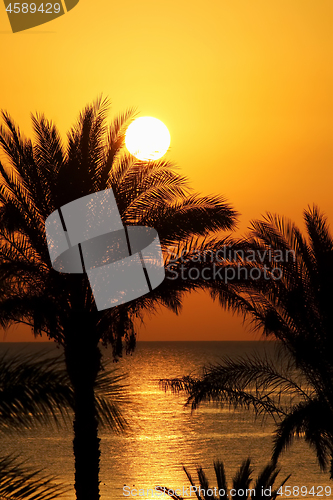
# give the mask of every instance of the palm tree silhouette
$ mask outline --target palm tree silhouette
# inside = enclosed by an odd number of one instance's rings
[[[45,237],[44,223],[49,214],[62,205],[90,193],[112,188],[124,225],[149,225],[158,231],[162,248],[199,236],[206,236],[213,232],[233,227],[236,214],[221,197],[201,197],[191,192],[185,178],[176,173],[172,164],[164,160],[145,162],[138,161],[124,152],[124,135],[127,124],[134,118],[131,110],[116,118],[110,125],[106,124],[108,101],[99,99],[96,103],[85,108],[68,134],[68,142],[65,149],[56,127],[42,116],[33,116],[33,125],[36,137],[35,143],[23,137],[8,114],[2,113],[5,124],[0,133],[0,143],[7,158],[7,164],[0,164],[1,181],[0,274],[5,292],[0,303],[0,316],[3,327],[18,320],[32,325],[35,335],[45,330],[49,337],[63,345],[68,373],[73,387],[75,400],[74,437],[73,444],[75,460],[75,489],[78,500],[99,500],[99,459],[100,455],[94,389],[95,381],[101,365],[101,355],[98,344],[100,340],[112,346],[115,357],[121,355],[124,341],[127,353],[135,348],[135,321],[147,308],[151,311],[162,304],[178,312],[181,302],[180,293],[205,284],[189,284],[168,280],[155,290],[135,301],[104,311],[97,311],[86,275],[67,275],[58,273],[51,268]]]
[[[16,432],[45,424],[58,426],[69,421],[70,409],[73,403],[73,395],[66,372],[60,367],[59,358],[49,358],[40,353],[36,360],[31,356],[21,354],[14,356],[5,353],[0,358],[0,431],[4,433]],[[38,470],[34,470],[16,456],[0,456],[0,497],[12,500],[30,499],[41,500],[52,500],[70,489],[56,483],[53,477],[44,475]]]
[[[189,397],[187,403],[194,409],[203,401],[217,401],[237,407],[252,408],[260,416],[272,415],[276,420],[276,428],[274,440],[273,460],[277,460],[281,453],[298,437],[302,437],[315,450],[320,467],[325,471],[330,463],[331,479],[333,475],[333,375],[332,349],[333,345],[332,295],[333,273],[333,242],[325,216],[315,207],[303,211],[308,238],[304,237],[294,223],[277,216],[269,215],[263,220],[253,222],[250,233],[245,240],[233,242],[233,249],[243,250],[234,261],[225,262],[220,266],[236,268],[240,264],[248,271],[255,268],[260,270],[260,278],[253,280],[246,278],[246,274],[228,283],[212,282],[212,293],[224,306],[242,314],[251,321],[254,328],[262,331],[265,337],[279,340],[279,358],[275,360],[255,356],[238,359],[224,358],[219,364],[205,368],[202,376],[198,378],[187,376],[180,379],[162,381],[162,385],[177,392],[186,391]],[[253,261],[246,261],[246,252],[249,248],[261,254]],[[281,268],[281,279],[276,279],[277,273],[276,268]],[[264,272],[266,266],[266,278]]]
[[[22,351],[18,354],[12,355],[7,352],[0,356],[0,432],[8,434],[20,432],[42,426],[57,427],[70,424],[74,406],[74,394],[64,364],[63,356],[52,356],[46,351],[42,351],[37,354],[29,354]],[[69,491],[69,487],[59,484],[55,477],[43,474],[41,470],[35,470],[28,466],[25,461],[14,455],[0,456],[0,497],[10,500],[51,500],[59,497],[65,492]],[[98,418],[100,424],[114,431],[121,431],[127,427],[126,420],[122,416],[120,407],[127,394],[123,385],[123,376],[115,369],[107,369],[99,374],[95,386]]]
[[[223,498],[235,498],[236,500],[256,498],[273,500],[278,496],[278,491],[286,482],[291,475],[287,476],[279,486],[273,489],[276,479],[280,471],[274,462],[267,464],[259,474],[253,485],[251,461],[249,458],[244,461],[236,472],[232,480],[232,488],[229,488],[226,478],[225,469],[223,462],[219,460],[214,462],[214,469],[217,486],[213,487],[210,484],[206,474],[202,467],[197,467],[197,473],[199,484],[200,485],[196,486],[187,468],[183,467],[185,473],[198,500],[220,500]],[[155,490],[163,492],[175,500],[184,500],[184,498],[176,493],[173,489],[167,487],[159,486]]]

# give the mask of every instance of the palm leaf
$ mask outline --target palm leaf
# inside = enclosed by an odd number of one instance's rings
[[[17,457],[11,456],[0,457],[0,498],[3,500],[52,500],[56,498],[61,498],[62,494],[68,492],[69,488],[55,482],[55,478],[46,476],[41,474],[42,471],[35,471],[26,465],[25,462],[19,461]]]
[[[273,489],[275,482],[280,471],[277,467],[276,463],[272,462],[266,465],[257,478],[251,490],[253,468],[251,466],[251,460],[247,457],[236,472],[232,480],[232,488],[235,490],[231,496],[226,479],[224,465],[222,461],[218,460],[214,462],[214,468],[217,484],[218,496],[212,492],[216,489],[210,486],[205,472],[202,467],[197,467],[197,473],[200,486],[196,486],[188,469],[184,466],[183,469],[189,481],[198,500],[221,500],[230,497],[238,499],[242,498],[246,500],[254,497],[265,498],[272,500],[276,498],[278,489],[291,477],[287,476],[281,484],[274,490]],[[185,500],[181,497],[174,493],[174,489],[168,487],[158,486],[155,490],[163,492],[175,500]],[[271,495],[263,495],[262,488],[270,488]]]
[[[60,358],[47,357],[46,352],[42,352],[37,355],[25,355],[19,354],[12,356],[5,352],[0,358],[0,430],[5,431],[29,429],[41,424],[53,425],[57,426],[68,423],[69,410],[73,404],[73,394],[68,382],[67,374],[61,367]]]

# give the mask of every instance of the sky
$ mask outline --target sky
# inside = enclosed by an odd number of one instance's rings
[[[77,6],[64,15],[46,24],[15,34],[11,32],[4,5],[0,3],[0,39],[1,49],[0,108],[7,110],[26,134],[31,134],[30,112],[42,112],[57,124],[63,136],[76,119],[81,109],[102,94],[109,97],[112,103],[110,118],[130,107],[136,107],[141,116],[154,116],[166,123],[171,135],[171,147],[166,157],[178,165],[180,173],[188,177],[191,186],[202,195],[222,194],[240,214],[237,234],[244,234],[250,222],[268,211],[289,217],[303,228],[302,211],[315,202],[333,222],[332,182],[333,178],[332,116],[333,106],[333,5],[332,0],[214,0],[205,2],[193,0],[125,0],[114,2],[107,0],[80,0]],[[177,316],[163,310],[139,328],[139,340],[250,340],[260,338],[243,327],[241,319],[221,310],[207,295],[201,293],[185,298],[183,314]],[[31,332],[17,328],[1,338],[7,341],[32,340]]]

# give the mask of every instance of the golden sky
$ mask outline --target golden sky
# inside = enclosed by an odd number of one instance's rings
[[[31,134],[30,112],[42,112],[57,123],[64,136],[83,106],[102,93],[111,98],[113,114],[135,105],[142,116],[151,115],[163,121],[171,132],[171,148],[167,158],[174,160],[195,189],[203,194],[222,193],[241,214],[239,231],[244,232],[250,220],[268,211],[286,215],[301,224],[303,208],[316,202],[333,222],[332,182],[333,40],[333,0],[166,0],[125,0],[114,2],[107,0],[80,0],[79,4],[65,15],[31,30],[12,34],[3,3],[0,4],[0,36],[1,50],[0,107],[9,111],[25,132]],[[139,339],[202,339],[253,339],[244,330],[239,319],[223,312],[202,294],[186,299],[184,313],[178,317],[164,312],[141,327]],[[20,335],[18,330],[6,337],[6,341],[30,339],[30,335]]]

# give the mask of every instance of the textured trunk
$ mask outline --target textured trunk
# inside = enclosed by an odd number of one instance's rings
[[[92,337],[92,332],[87,332],[87,326],[81,324],[81,328],[78,332],[79,336],[73,335],[72,339],[66,343],[65,350],[66,363],[68,372],[74,391],[75,405],[74,412],[75,412],[73,425],[74,433],[73,446],[75,461],[75,488],[77,500],[100,500],[99,489],[100,440],[98,437],[98,426],[96,412],[94,390],[94,386],[100,366],[101,354],[97,343]],[[86,330],[87,335],[82,335],[82,327]]]

